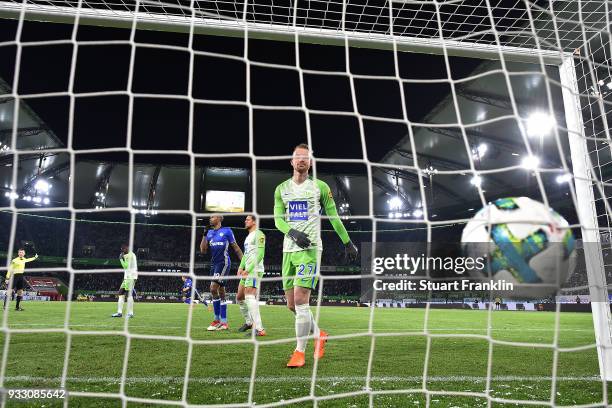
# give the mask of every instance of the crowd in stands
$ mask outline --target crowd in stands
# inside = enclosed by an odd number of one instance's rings
[[[563,290],[564,294],[585,295],[589,294],[589,284],[584,254],[584,249],[579,247],[577,250],[576,265],[574,271],[570,275],[563,286]],[[612,251],[606,248],[602,252],[605,273],[608,286],[612,285]]]
[[[137,220],[134,232],[134,249],[140,261],[148,261],[152,263],[140,267],[140,271],[175,271],[167,274],[190,270],[184,264],[190,260],[191,244],[191,228],[181,224],[161,225],[153,216],[147,223]],[[129,240],[130,224],[125,222],[115,222],[111,219],[103,222],[77,221],[74,226],[73,249],[74,269],[95,269],[120,268],[118,260],[121,244]],[[53,217],[21,215],[17,219],[13,252],[24,246],[28,256],[38,253],[42,258],[36,267],[47,266],[62,267],[66,264],[57,263],[57,258],[67,258],[70,239],[70,221],[64,217]],[[121,273],[97,273],[76,273],[74,279],[75,291],[113,290],[119,287],[122,277]],[[359,266],[359,259],[349,264],[344,257],[343,246],[334,231],[324,230],[322,236],[324,247],[322,265],[327,266]],[[266,254],[264,262],[278,276],[282,260],[282,247],[283,235],[273,228],[265,228],[266,240]],[[138,282],[137,289],[142,292],[155,292],[174,293],[181,287],[179,276],[142,277]],[[360,294],[360,279],[346,280],[327,280],[322,288],[325,296],[355,296]],[[564,286],[572,293],[588,293],[588,283],[585,264],[581,261]],[[11,231],[11,213],[0,213],[0,251],[7,252]],[[208,255],[199,254],[199,243],[202,237],[202,229],[198,227],[194,248],[197,275],[206,276]],[[265,284],[261,294],[282,296],[281,281]],[[230,225],[241,248],[247,232],[238,225]],[[370,234],[355,232],[350,236],[359,247],[361,239],[369,239]],[[230,251],[233,263],[231,275],[235,275],[239,262],[234,253]],[[227,286],[228,292],[235,292],[238,280],[229,280]],[[203,280],[198,283],[198,289],[207,293],[208,282]],[[68,284],[70,275],[59,273],[58,277]],[[109,261],[104,262],[77,262],[95,258]],[[612,268],[607,268],[608,282],[612,282]],[[155,262],[176,267],[155,267]],[[58,257],[53,261],[45,261],[45,257]],[[607,260],[612,255],[604,254]],[[337,271],[333,274],[349,273]],[[332,272],[322,271],[324,275]]]
[[[130,224],[123,222],[111,222],[76,221],[74,225],[73,250],[73,269],[81,270],[74,275],[74,291],[116,290],[122,281],[122,273],[83,272],[83,269],[120,269],[119,258],[121,244],[129,240]],[[152,261],[146,267],[140,266],[140,271],[189,271],[184,266],[190,259],[191,228],[183,225],[158,225],[152,217],[150,224],[136,222],[134,233],[134,249],[140,261]],[[37,252],[42,258],[36,267],[66,267],[65,263],[53,263],[49,257],[67,258],[70,239],[70,221],[64,217],[42,217],[23,215],[18,217],[13,248],[15,253],[18,247],[26,247],[27,257]],[[180,276],[141,276],[137,285],[137,291],[173,293],[178,291],[181,285]],[[343,244],[333,231],[324,231],[322,237],[324,244],[323,265],[336,266],[350,266],[344,258]],[[282,259],[282,248],[283,234],[271,228],[266,230],[266,250],[265,265],[272,265],[278,276]],[[324,284],[324,295],[335,296],[359,295],[359,280],[329,280]],[[11,228],[11,215],[3,212],[0,216],[0,251],[7,252]],[[204,266],[210,257],[199,253],[199,244],[203,233],[198,229],[194,249],[196,265]],[[274,281],[264,285],[262,295],[282,295],[282,282]],[[242,227],[232,226],[237,241],[241,247],[247,234]],[[54,275],[69,284],[69,273],[43,273],[48,276]],[[235,292],[238,280],[228,280],[227,292]],[[231,250],[233,276],[240,262]],[[207,292],[208,281],[198,281],[198,291]],[[197,275],[207,275],[206,266],[194,269]],[[155,262],[166,265],[178,265],[175,267],[155,266]],[[359,234],[354,234],[352,238],[359,245]],[[359,266],[359,259],[351,264]],[[104,263],[95,259],[109,260]],[[94,259],[91,263],[85,261]]]
[[[123,273],[112,273],[98,272],[92,273],[79,271],[74,274],[73,298],[79,294],[106,293],[116,293],[123,279]],[[169,271],[167,276],[154,276],[140,275],[136,285],[136,292],[141,295],[179,295],[183,283],[178,273]],[[323,288],[323,294],[325,298],[354,298],[360,294],[360,279],[342,280],[333,280],[329,279],[324,281]],[[262,285],[260,295],[264,300],[271,297],[278,298],[284,295],[280,280],[265,281]],[[29,272],[29,276],[37,276],[56,277],[67,285],[70,285],[70,272]],[[209,292],[210,279],[196,279],[196,289],[206,297]],[[227,279],[226,284],[227,293],[233,294],[237,291],[238,279]]]
[[[161,262],[188,262],[190,258],[191,228],[184,225],[166,225],[154,224],[154,217],[150,223],[135,223],[133,250],[144,249],[141,253],[143,258]],[[64,257],[68,256],[68,247],[70,240],[70,220],[65,218],[22,215],[17,219],[14,249],[34,243],[34,247],[29,249],[42,255]],[[129,241],[130,224],[125,222],[80,220],[75,222],[73,244],[73,258],[118,258],[121,244]],[[324,244],[323,265],[346,265],[342,243],[333,231],[325,230],[322,234]],[[283,234],[273,228],[265,228],[267,242],[265,263],[279,265],[282,261],[282,246]],[[11,230],[11,216],[7,213],[0,213],[0,250],[7,251]],[[242,247],[247,232],[240,226],[231,226],[238,244]],[[194,246],[197,261],[206,261],[207,256],[199,253],[199,244],[202,237],[202,230],[198,229]],[[355,243],[359,245],[360,233],[356,233],[351,236]]]

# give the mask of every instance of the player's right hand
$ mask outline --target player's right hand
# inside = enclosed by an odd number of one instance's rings
[[[311,246],[311,242],[306,233],[299,231],[295,229],[290,229],[287,234],[292,241],[296,243],[300,248],[305,249],[310,247]]]

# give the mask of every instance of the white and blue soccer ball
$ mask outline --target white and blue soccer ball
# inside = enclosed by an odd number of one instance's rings
[[[551,295],[566,282],[570,271],[575,266],[575,240],[568,223],[562,216],[542,203],[526,197],[498,199],[479,210],[464,228],[461,239],[465,254],[470,257],[485,256],[485,268],[472,274],[474,278],[512,283],[514,287],[513,293],[504,295],[516,297],[538,297]]]

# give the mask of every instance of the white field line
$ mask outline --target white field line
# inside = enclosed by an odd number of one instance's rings
[[[64,321],[55,323],[8,323],[9,330],[12,327],[39,327],[62,328],[64,325]],[[518,329],[514,327],[506,328],[491,328],[492,331],[515,331],[519,330],[522,332],[528,331],[533,332],[554,332],[554,327],[548,328],[526,328],[522,327]],[[464,328],[451,327],[447,328],[428,328],[428,331],[452,332],[461,331],[487,331],[487,328]],[[185,330],[186,326],[148,325],[130,324],[127,327],[136,328],[167,329],[180,329]],[[92,323],[90,324],[70,324],[69,327],[97,327],[101,328],[118,327],[123,328],[123,324],[108,324]],[[362,332],[367,331],[366,327],[337,327],[334,331]],[[593,332],[593,329],[558,328],[562,332]],[[275,328],[270,331],[295,331],[293,327]],[[408,333],[420,333],[423,331],[417,328],[405,330]],[[380,330],[375,330],[375,332],[385,332]]]
[[[493,376],[491,381],[498,382],[546,382],[557,381],[600,382],[599,376],[559,376],[555,378],[548,376]],[[181,377],[126,377],[125,382],[129,384],[182,384],[185,379]],[[238,383],[250,383],[250,377],[234,377],[204,377],[190,378],[190,383],[205,384]],[[473,382],[484,383],[487,378],[482,376],[429,376],[427,382]],[[260,376],[255,379],[256,383],[295,383],[296,381],[311,382],[311,376],[290,377],[286,376]],[[121,377],[67,377],[67,383],[87,383],[91,384],[106,383],[121,383]],[[4,382],[61,382],[61,377],[13,376],[6,376]],[[319,376],[316,381],[329,383],[360,382],[365,381],[366,376]],[[417,376],[372,376],[372,381],[393,382],[421,382],[423,377]]]

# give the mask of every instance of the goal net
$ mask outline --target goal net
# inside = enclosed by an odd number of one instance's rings
[[[19,248],[38,259],[26,264],[23,312],[14,310],[10,292],[18,280],[9,278],[3,295],[9,302],[2,316],[0,376],[3,404],[9,406],[22,396],[41,401],[40,388],[64,390],[63,406],[131,406],[135,404],[182,406],[501,406],[508,404],[539,406],[600,406],[609,404],[607,381],[612,379],[609,287],[612,209],[610,199],[612,81],[609,1],[450,0],[446,1],[380,0],[128,1],[0,0],[0,250],[7,260],[1,271],[9,271]],[[510,197],[528,197],[560,213],[577,239],[577,266],[557,290],[542,296],[505,297],[490,290],[384,290],[372,285],[377,275],[371,263],[347,260],[331,216],[323,211],[320,236],[324,247],[318,278],[310,299],[315,322],[330,333],[325,359],[312,359],[314,334],[308,338],[305,367],[289,371],[285,366],[295,344],[294,315],[283,307],[283,237],[274,224],[275,187],[290,177],[293,148],[302,142],[311,146],[313,176],[328,183],[340,218],[364,259],[381,248],[396,248],[420,255],[459,249],[464,226],[486,204]],[[199,252],[204,228],[212,213],[223,214],[240,247],[245,242],[244,217],[254,213],[266,238],[265,271],[259,294],[266,337],[245,336],[236,330],[243,323],[237,305],[229,305],[230,332],[207,332],[212,315],[205,305],[183,305],[180,276],[194,279],[193,292],[209,293],[210,259]],[[134,318],[111,319],[123,273],[117,258],[123,242],[136,254],[139,267]],[[227,283],[227,299],[236,302],[238,260],[233,256]]]

